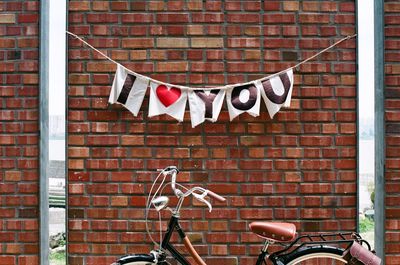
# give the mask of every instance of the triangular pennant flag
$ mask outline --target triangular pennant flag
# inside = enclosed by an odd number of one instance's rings
[[[289,107],[290,105],[291,98],[293,87],[293,70],[289,68],[289,70],[271,78],[261,82],[261,94],[263,98],[269,113],[270,117],[273,118],[275,114],[279,111],[281,107]]]
[[[148,86],[149,80],[141,77],[136,76],[134,73],[129,71],[120,65],[118,65],[117,68],[109,98],[109,103],[118,103],[123,105],[136,116],[137,116],[141,106]]]
[[[222,107],[225,94],[224,90],[215,89],[213,90],[197,90],[189,91],[188,94],[190,111],[191,119],[192,126],[193,128],[199,124],[207,120],[214,122],[216,121],[218,117]]]
[[[156,116],[162,114],[167,114],[181,122],[183,121],[185,110],[187,98],[187,91],[179,88],[166,86],[166,85],[153,82],[150,82],[150,92],[149,113],[149,117]]]
[[[251,116],[255,117],[259,115],[260,105],[260,93],[259,89],[253,84],[249,84],[247,85],[243,85],[230,88],[227,91],[227,95],[226,99],[230,118],[231,122],[235,117],[245,112],[249,113]]]

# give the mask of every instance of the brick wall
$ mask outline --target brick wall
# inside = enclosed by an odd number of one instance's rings
[[[38,158],[38,142],[39,137],[38,124],[38,37],[39,5],[38,1],[0,1],[0,8],[0,135],[0,264],[8,265],[39,264],[39,228],[38,193],[39,189]]]
[[[399,196],[400,188],[400,181],[399,177],[400,169],[400,90],[400,58],[399,54],[400,42],[399,34],[400,18],[400,3],[397,1],[385,1],[385,86],[386,84],[385,95],[386,149],[386,155],[385,178],[386,183],[385,190],[386,196],[385,200],[386,206],[386,233],[385,237],[386,243],[386,264],[398,264],[400,259],[400,200]]]
[[[255,219],[295,222],[300,232],[356,230],[356,64],[355,40],[350,40],[322,55],[314,61],[303,65],[295,72],[295,84],[291,108],[281,112],[271,121],[263,105],[259,117],[254,118],[244,114],[230,123],[225,105],[217,123],[206,123],[191,129],[188,108],[183,124],[165,116],[148,118],[147,96],[138,118],[120,107],[107,104],[115,66],[71,37],[69,41],[68,136],[68,198],[69,264],[109,264],[117,256],[130,252],[146,252],[152,247],[144,231],[144,214],[145,196],[156,174],[154,170],[169,165],[176,165],[183,170],[178,180],[204,185],[228,198],[228,207],[217,202],[211,214],[197,204],[183,212],[183,226],[192,232],[196,248],[209,263],[235,264],[237,256],[239,264],[254,264],[254,259],[261,247],[260,241],[248,232],[248,224]],[[202,1],[69,1],[69,30],[85,38],[92,44],[132,70],[168,82],[193,86],[216,85],[252,80],[287,68],[323,49],[343,37],[355,33],[355,1]]]

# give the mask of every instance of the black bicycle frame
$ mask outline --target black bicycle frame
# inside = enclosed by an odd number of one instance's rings
[[[265,259],[269,253],[266,251],[262,250],[258,257],[256,264],[257,265],[261,265],[265,264],[265,265],[267,264],[265,260]]]
[[[179,237],[183,240],[186,236],[184,232],[179,224],[179,219],[178,217],[173,215],[170,219],[167,230],[162,241],[162,245],[161,245],[163,249],[167,249],[177,261],[183,265],[191,265],[191,264],[183,255],[178,252],[173,245],[169,242],[174,231],[176,230],[178,233]],[[265,258],[270,254],[266,251],[262,250],[258,257],[256,264],[257,265],[261,265],[266,264]],[[276,263],[279,265],[282,263]]]
[[[172,235],[175,230],[178,232],[180,239],[184,239],[186,236],[179,224],[179,218],[173,215],[170,220],[168,226],[167,230],[165,234],[161,245],[163,249],[167,249],[177,261],[183,265],[191,265],[187,259],[176,250],[170,242],[169,242]]]

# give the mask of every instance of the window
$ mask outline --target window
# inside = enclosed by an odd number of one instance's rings
[[[358,98],[358,155],[359,167],[358,198],[359,220],[359,231],[370,243],[374,244],[374,220],[375,168],[375,155],[374,151],[375,141],[374,121],[375,117],[374,108],[374,99],[375,95],[374,88],[374,31],[374,0],[366,0],[358,4]]]

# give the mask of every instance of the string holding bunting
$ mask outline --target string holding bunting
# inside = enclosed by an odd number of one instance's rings
[[[114,103],[121,104],[136,116],[138,115],[148,87],[150,86],[149,117],[166,114],[181,122],[183,121],[187,101],[189,101],[190,112],[192,128],[202,123],[206,120],[213,122],[217,121],[225,96],[229,114],[231,120],[245,112],[255,117],[259,116],[261,100],[262,97],[271,118],[283,107],[289,107],[293,89],[293,70],[344,41],[356,36],[356,34],[344,38],[292,67],[262,78],[244,83],[232,84],[217,87],[197,88],[166,83],[140,74],[130,70],[103,53],[78,36],[72,33],[67,31],[68,34],[76,38],[92,49],[97,52],[110,61],[117,64],[117,68],[109,97],[109,103],[114,104]]]
[[[148,85],[150,82],[149,117],[166,114],[176,119],[181,122],[183,121],[187,100],[189,99],[189,104],[192,128],[202,123],[206,120],[213,122],[217,121],[225,96],[230,118],[232,120],[241,114],[245,112],[255,117],[259,116],[261,97],[263,98],[271,118],[279,111],[281,107],[289,107],[290,103],[293,86],[293,70],[289,69],[279,75],[263,81],[258,80],[251,84],[232,87],[227,90],[218,89],[208,90],[192,90],[188,91],[174,86],[169,86],[155,82],[139,76],[135,76],[133,73],[118,65],[115,75],[109,99],[109,103],[115,103],[123,105],[136,116],[140,109],[147,90]]]

